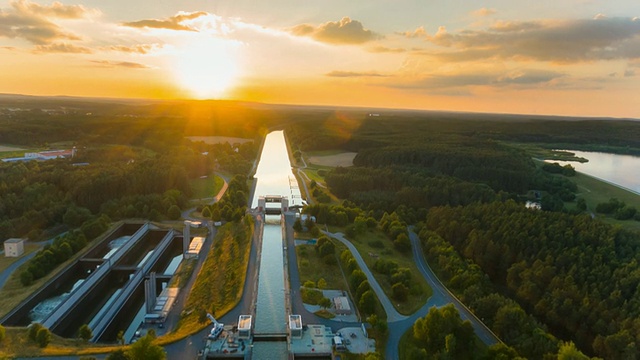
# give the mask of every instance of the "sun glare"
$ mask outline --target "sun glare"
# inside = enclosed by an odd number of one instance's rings
[[[200,99],[213,98],[220,98],[225,96],[230,87],[234,85],[237,79],[239,71],[236,58],[237,54],[234,44],[223,40],[209,38],[197,43],[191,43],[179,49],[178,52],[175,67],[175,74],[180,85],[191,93],[192,96]]]

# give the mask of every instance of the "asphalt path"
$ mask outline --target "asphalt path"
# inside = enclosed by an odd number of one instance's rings
[[[434,292],[424,306],[410,316],[399,314],[376,280],[359,253],[353,244],[345,238],[342,233],[326,233],[347,246],[365,274],[372,288],[378,297],[386,313],[389,332],[385,355],[385,359],[399,359],[398,346],[401,338],[412,326],[418,318],[425,317],[431,307],[441,307],[452,302],[458,310],[462,319],[470,321],[478,338],[487,345],[491,345],[500,341],[482,321],[478,318],[448,290],[433,272],[424,258],[418,236],[411,230],[409,234],[412,245],[413,256],[419,270]]]
[[[320,324],[331,328],[333,332],[345,327],[361,327],[361,322],[345,322],[337,320],[322,318],[307,310],[304,306],[300,292],[301,285],[300,276],[297,264],[297,257],[295,247],[294,231],[292,226],[295,220],[294,214],[285,215],[286,223],[286,237],[289,278],[289,282],[291,293],[292,313],[301,315],[304,324]]]
[[[470,321],[478,338],[486,345],[492,345],[500,341],[498,337],[479,319],[456,297],[452,294],[433,272],[426,261],[424,257],[418,235],[414,231],[409,231],[409,235],[412,245],[413,256],[418,268],[433,290],[433,294],[429,301],[433,301],[434,305],[441,306],[451,303],[457,308],[462,319]]]
[[[342,233],[333,233],[325,232],[330,236],[338,240],[348,247],[361,269],[365,274],[370,285],[378,297],[387,315],[387,322],[390,323],[404,320],[408,317],[399,313],[394,307],[392,303],[386,295],[377,281],[369,269],[356,248],[349,240],[345,239]]]
[[[39,250],[37,250],[23,256],[6,268],[0,273],[0,290],[4,286],[13,272],[19,267],[35,256]],[[65,234],[65,232],[50,239],[46,241],[38,242],[32,244],[40,245],[43,247],[47,244],[51,244],[54,239]]]

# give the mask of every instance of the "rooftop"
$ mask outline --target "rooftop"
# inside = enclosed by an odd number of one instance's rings
[[[294,354],[302,357],[312,355],[322,356],[331,354],[333,349],[332,341],[334,336],[330,328],[326,327],[323,325],[308,325],[308,329],[304,331],[301,339],[291,339],[291,348]]]
[[[238,325],[238,329],[241,330],[247,330],[251,329],[252,320],[252,316],[250,315],[241,315],[239,316]]]
[[[290,329],[298,330],[302,329],[302,322],[301,315],[289,315],[289,325]]]
[[[24,239],[20,238],[10,238],[5,241],[5,243],[19,243],[24,241]]]

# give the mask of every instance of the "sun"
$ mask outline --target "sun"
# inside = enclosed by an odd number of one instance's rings
[[[174,71],[177,80],[180,86],[190,92],[193,97],[201,99],[225,97],[226,93],[237,81],[239,71],[236,47],[228,41],[212,38],[207,38],[197,42],[191,42],[177,49],[177,53]]]

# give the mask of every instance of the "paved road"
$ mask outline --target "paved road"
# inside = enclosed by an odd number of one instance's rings
[[[299,289],[301,288],[301,284],[299,272],[297,264],[297,257],[295,247],[294,231],[292,226],[295,220],[294,214],[285,216],[287,224],[286,229],[286,238],[289,278],[291,293],[292,313],[302,315],[303,324],[321,324],[330,328],[335,332],[340,329],[346,327],[360,327],[361,322],[345,322],[336,320],[321,318],[306,309],[304,306]]]
[[[361,256],[353,244],[349,240],[345,239],[342,233],[331,233],[325,232],[330,236],[338,240],[347,246],[353,255],[361,269],[366,275],[370,285],[378,297],[387,315],[387,322],[390,323],[406,319],[408,317],[399,313],[393,306],[393,305],[382,289],[369,269]]]
[[[452,294],[433,272],[424,258],[418,235],[410,230],[409,234],[413,250],[414,259],[420,271],[432,288],[434,293],[432,297],[439,306],[444,305],[452,302],[458,310],[463,320],[467,319],[471,321],[475,332],[481,341],[487,345],[491,345],[500,342],[499,338],[479,319],[456,297]]]
[[[23,256],[6,268],[0,273],[0,290],[4,286],[6,282],[14,271],[23,264],[32,258],[37,254],[39,250],[37,250]],[[33,243],[42,247],[47,244],[51,244],[54,239],[65,234],[66,232],[45,241]]]
[[[389,334],[384,359],[399,359],[398,346],[401,337],[408,331],[418,318],[425,316],[431,307],[441,307],[452,302],[456,306],[463,320],[470,320],[477,336],[487,345],[491,345],[500,341],[491,331],[454,296],[448,290],[440,281],[430,268],[423,256],[418,236],[410,230],[409,234],[412,244],[413,256],[420,272],[432,288],[433,294],[424,306],[410,316],[406,316],[399,314],[373,276],[355,247],[340,233],[327,233],[347,246],[363,271],[367,276],[369,282],[379,299],[387,315]]]

